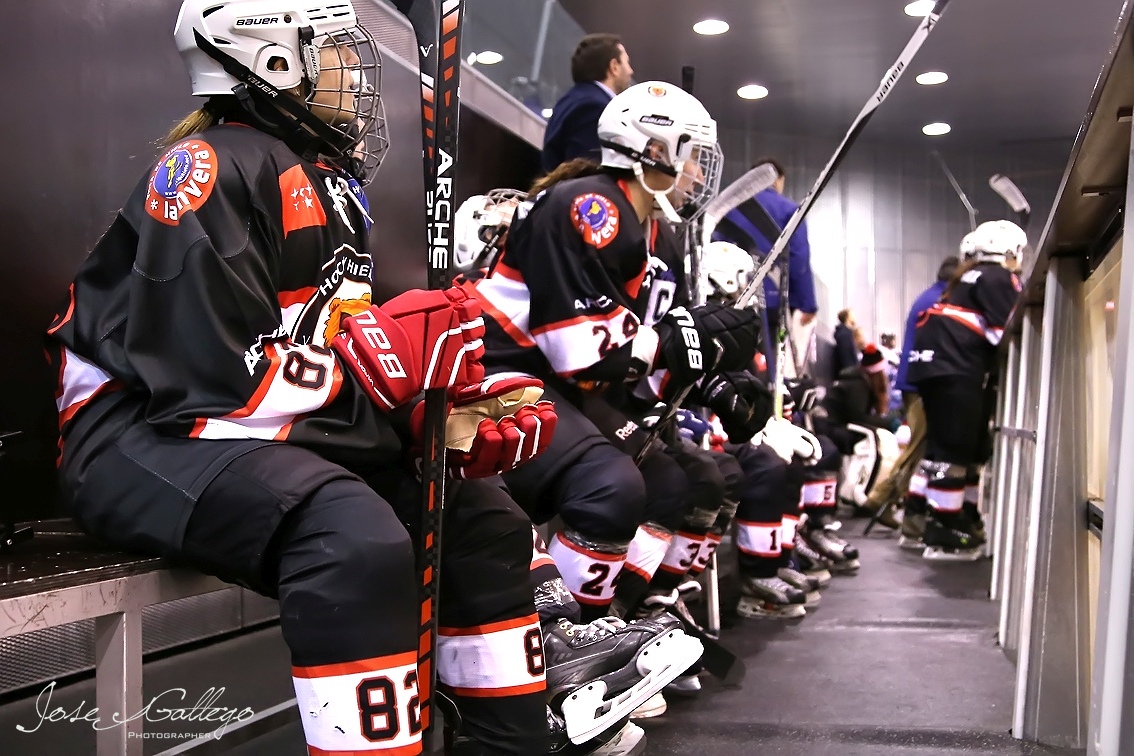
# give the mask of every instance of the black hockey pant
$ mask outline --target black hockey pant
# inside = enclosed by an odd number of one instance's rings
[[[412,539],[405,525],[420,498],[420,483],[397,470],[367,481],[303,448],[286,444],[170,439],[138,423],[79,470],[69,470],[64,456],[64,477],[73,483],[75,514],[90,532],[114,546],[170,556],[201,571],[279,599],[281,631],[292,653],[294,683],[308,745],[323,750],[412,755],[420,748],[418,649],[419,605]],[[441,569],[440,636],[435,658],[440,682],[458,701],[466,732],[495,754],[543,754],[548,746],[540,633],[528,577],[532,546],[530,522],[499,486],[474,480],[459,485],[445,509]],[[164,512],[181,512],[188,500],[190,515],[180,538],[177,526],[140,533],[134,523],[160,521]]]

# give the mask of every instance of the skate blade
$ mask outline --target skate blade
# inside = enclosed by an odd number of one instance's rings
[[[922,554],[922,558],[926,560],[933,561],[970,562],[979,560],[982,556],[981,548],[966,550],[947,551],[940,547],[930,546],[926,546]]]
[[[704,648],[700,641],[686,635],[682,630],[672,630],[640,649],[635,659],[636,668],[643,677],[637,684],[609,700],[606,699],[607,687],[603,681],[596,681],[573,691],[562,703],[561,713],[565,721],[569,740],[576,744],[584,743],[609,728],[617,721],[624,718],[675,679],[701,657]]]
[[[829,570],[823,569],[823,570],[804,572],[805,575],[818,579],[820,588],[828,587],[832,579],[832,576]]]
[[[778,605],[773,609],[768,609],[763,601],[743,596],[737,606],[737,613],[743,617],[755,619],[792,619],[804,617],[807,613],[806,604],[798,604]]]
[[[821,602],[821,595],[818,590],[806,592],[806,599],[804,605],[808,610],[816,608]]]
[[[905,550],[918,551],[922,551],[926,548],[924,542],[920,539],[915,539],[906,535],[900,535],[898,542],[898,547]]]
[[[835,574],[847,575],[856,574],[862,565],[858,559],[853,559],[833,565],[831,571]]]

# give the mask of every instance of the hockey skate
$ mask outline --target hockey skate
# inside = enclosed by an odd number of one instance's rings
[[[679,619],[687,633],[703,644],[703,655],[700,662],[705,671],[719,678],[729,685],[738,685],[746,673],[746,666],[742,659],[718,642],[719,636],[708,632],[696,622],[685,603],[684,597],[691,597],[701,590],[700,584],[695,580],[689,580],[668,593],[652,593],[643,600],[640,612],[642,616],[668,615]]]
[[[966,530],[971,533],[983,543],[987,540],[987,535],[985,529],[985,525],[978,505],[972,502],[964,501],[962,513],[966,523]]]
[[[815,608],[820,604],[821,596],[819,592],[820,582],[817,577],[812,577],[789,567],[785,567],[778,570],[777,575],[781,580],[805,594],[805,606],[809,609]]]
[[[795,535],[793,564],[795,568],[809,578],[817,579],[820,587],[826,587],[831,581],[831,570],[832,563],[811,547],[798,531]]]
[[[681,697],[686,697],[690,698],[698,696],[702,690],[702,686],[700,680],[700,665],[695,665],[695,671],[687,671],[676,678],[664,690],[665,693]]]
[[[816,551],[830,563],[830,572],[840,574],[855,574],[860,567],[858,549],[835,535],[833,531],[825,526],[818,525],[810,526],[802,529],[804,540]]]
[[[662,715],[667,711],[668,707],[667,701],[660,691],[652,696],[630,714],[631,720],[638,720],[656,717]]]
[[[549,754],[555,756],[638,756],[645,752],[647,741],[645,733],[641,728],[629,721],[623,721],[616,723],[607,731],[593,739],[582,744],[573,744],[567,734],[566,722],[549,706],[547,710],[548,727],[552,742]]]
[[[981,558],[984,540],[968,530],[970,525],[962,515],[943,512],[937,512],[928,518],[925,529],[923,559],[935,561],[975,561]]]
[[[698,660],[704,650],[700,641],[685,634],[679,619],[661,615],[628,623],[615,618],[599,619],[587,625],[576,625],[565,619],[544,627],[544,647],[548,696],[553,708],[557,708],[565,721],[569,740],[575,744],[585,743],[626,717]]]
[[[802,617],[807,614],[805,606],[806,596],[804,592],[794,587],[778,577],[759,578],[741,577],[741,597],[737,607],[737,613],[743,617],[754,618],[785,619]]]
[[[926,517],[925,513],[907,511],[901,523],[901,532],[898,542],[899,548],[917,551],[924,551],[924,537],[926,526]]]

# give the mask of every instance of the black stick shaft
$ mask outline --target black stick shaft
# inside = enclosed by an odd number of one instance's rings
[[[450,286],[450,264],[453,248],[452,224],[459,113],[460,37],[463,9],[462,0],[443,0],[439,9],[436,0],[414,0],[411,5],[404,1],[398,4],[413,25],[418,44],[421,87],[423,164],[428,240],[427,279],[429,289],[442,289]],[[441,541],[441,517],[445,494],[445,428],[447,409],[445,389],[426,391],[423,431],[422,482],[423,495],[419,521],[418,570],[421,581],[421,619],[418,668],[418,681],[422,728],[427,734],[435,720],[433,703],[437,677],[436,657]]]

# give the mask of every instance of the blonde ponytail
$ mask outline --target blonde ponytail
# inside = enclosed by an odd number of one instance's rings
[[[220,118],[211,111],[207,105],[188,114],[178,123],[172,129],[164,138],[161,143],[163,147],[168,147],[191,135],[202,131],[218,123]]]

